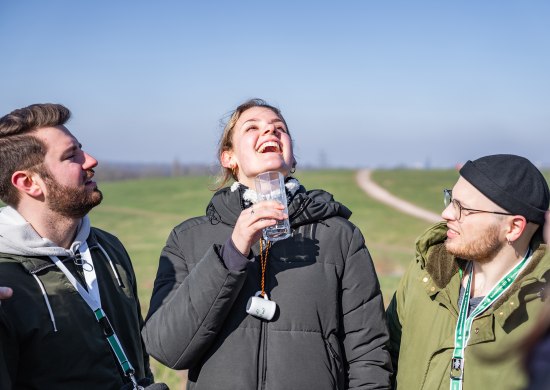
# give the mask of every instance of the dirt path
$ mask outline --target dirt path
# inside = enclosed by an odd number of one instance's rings
[[[358,185],[369,195],[375,199],[388,205],[402,212],[427,221],[430,222],[438,222],[442,220],[442,217],[438,214],[432,212],[419,207],[395,196],[372,181],[371,176],[371,170],[364,169],[357,172],[356,179]]]

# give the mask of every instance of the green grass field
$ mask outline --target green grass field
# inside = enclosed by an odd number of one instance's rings
[[[378,170],[373,172],[372,179],[393,194],[410,202],[437,213],[441,213],[443,209],[443,188],[451,189],[459,177],[458,171],[454,169],[438,170],[417,170],[396,169],[392,170]],[[542,173],[550,184],[550,170],[543,170]]]
[[[399,197],[433,212],[440,213],[443,209],[443,188],[452,189],[459,176],[458,171],[453,169],[441,170],[416,170],[396,169],[394,170],[382,170],[374,171],[372,175],[373,180],[393,194]]]

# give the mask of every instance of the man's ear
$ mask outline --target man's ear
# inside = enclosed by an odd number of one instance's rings
[[[12,185],[20,191],[29,195],[29,196],[36,197],[43,195],[42,187],[43,183],[39,176],[35,173],[27,171],[17,171],[13,173],[11,180]]]
[[[508,230],[506,237],[509,242],[514,242],[519,239],[525,230],[527,225],[527,221],[524,216],[516,215],[512,219],[509,225]]]

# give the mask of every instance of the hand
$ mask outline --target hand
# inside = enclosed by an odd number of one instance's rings
[[[4,287],[0,286],[0,300],[2,299],[6,299],[10,297],[11,297],[13,292],[11,288],[7,287]]]
[[[275,225],[277,220],[282,220],[288,216],[282,212],[286,208],[280,202],[272,200],[257,202],[253,206],[242,211],[237,221],[231,237],[235,246],[244,256],[248,256],[251,247],[255,242],[259,240],[262,234],[262,229],[269,226]]]

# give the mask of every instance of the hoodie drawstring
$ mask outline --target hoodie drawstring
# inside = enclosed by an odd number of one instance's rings
[[[123,286],[118,273],[110,257],[104,248],[103,248],[99,242],[97,244],[99,248],[108,260],[111,268],[115,277],[117,280],[119,287],[121,287]]]
[[[51,321],[53,326],[54,332],[57,332],[57,329],[54,315],[46,292],[43,284],[37,276],[33,272],[32,276],[34,277],[38,284],[42,293],[45,303],[48,309]]]
[[[47,293],[45,289],[44,285],[40,279],[35,273],[31,273],[34,278],[39,286],[50,316],[50,319],[52,323],[54,332],[58,331],[53,311],[51,307]],[[105,256],[109,262],[110,266],[120,288],[124,286],[121,281],[120,276],[116,269],[114,264],[107,252],[99,243],[97,243],[98,247]]]

